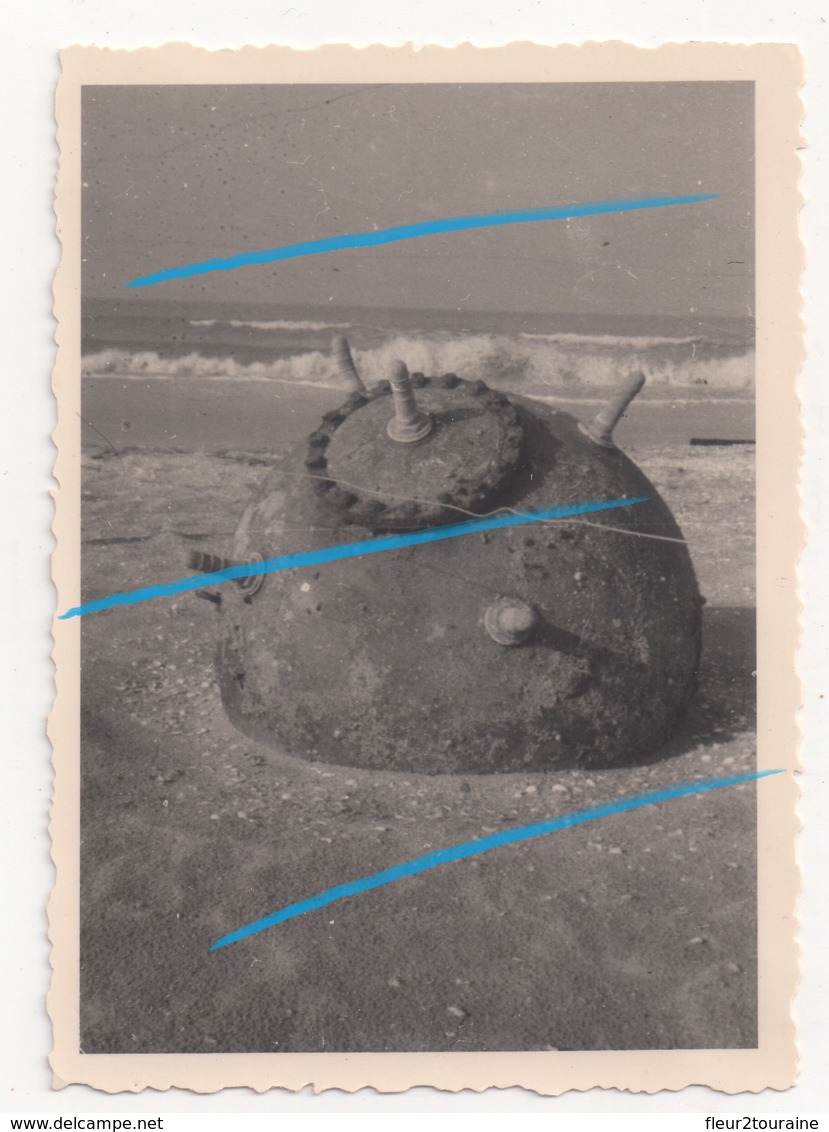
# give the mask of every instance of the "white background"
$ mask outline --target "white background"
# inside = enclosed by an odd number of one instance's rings
[[[829,101],[826,78],[829,6],[817,0],[675,0],[582,0],[577,5],[546,0],[419,0],[418,4],[390,0],[144,0],[19,0],[3,14],[2,101],[0,325],[2,396],[0,403],[0,475],[3,531],[0,711],[3,732],[2,915],[0,1037],[0,1110],[7,1112],[153,1115],[160,1112],[273,1113],[275,1122],[291,1113],[544,1113],[549,1123],[565,1113],[829,1113],[828,1007],[829,857],[826,832],[829,810],[823,737],[827,732],[826,546],[827,470],[824,456],[829,400],[826,393],[829,256],[822,230],[829,222]],[[454,45],[467,40],[488,47],[520,39],[547,43],[623,39],[646,47],[673,40],[797,43],[807,63],[803,229],[808,261],[805,293],[809,359],[800,384],[807,432],[803,492],[811,540],[799,572],[805,609],[799,670],[804,681],[801,861],[806,881],[802,903],[803,983],[796,1004],[802,1054],[801,1080],[789,1093],[729,1098],[698,1088],[649,1098],[599,1091],[546,1100],[517,1090],[453,1096],[420,1089],[398,1097],[290,1094],[274,1091],[260,1098],[240,1090],[202,1099],[183,1092],[109,1097],[78,1086],[53,1094],[46,1059],[52,1037],[43,1004],[49,976],[45,905],[53,877],[45,828],[51,778],[44,724],[52,696],[49,626],[53,599],[49,570],[54,408],[48,380],[53,359],[50,283],[58,258],[51,201],[57,159],[52,108],[60,48],[75,43],[131,48],[183,39],[210,48],[277,43],[308,49],[326,42]]]

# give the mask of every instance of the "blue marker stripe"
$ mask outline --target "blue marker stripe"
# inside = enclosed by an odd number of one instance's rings
[[[417,875],[439,865],[461,860],[509,844],[513,844],[609,816],[676,798],[698,794],[781,773],[781,768],[682,784],[661,790],[620,799],[604,805],[569,813],[548,821],[506,830],[489,836],[434,852],[357,880],[334,887],[308,899],[290,905],[225,935],[212,945],[210,950],[215,951],[310,911],[323,907],[337,901],[390,884],[405,877]]]
[[[496,516],[403,534],[382,537],[287,555],[259,562],[242,564],[220,571],[179,579],[169,583],[145,587],[124,593],[117,593],[70,609],[58,618],[64,620],[118,606],[129,605],[163,596],[169,596],[240,578],[261,575],[304,566],[318,565],[326,562],[347,559],[373,553],[440,541],[474,533],[628,506],[647,501],[646,497],[598,502],[578,503],[540,511]]]
[[[374,247],[419,237],[442,233],[507,225],[665,207],[716,199],[720,194],[699,194],[679,197],[650,197],[570,204],[551,208],[519,210],[440,219],[368,232],[319,239],[171,268],[135,279],[126,285],[130,288],[146,287],[165,281],[220,271],[228,271],[244,266],[269,263],[339,250]]]

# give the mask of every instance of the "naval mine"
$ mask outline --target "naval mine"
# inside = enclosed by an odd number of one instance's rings
[[[403,532],[412,532],[489,515],[536,512],[578,503],[646,499],[604,511],[518,525],[239,579],[210,594],[219,611],[218,674],[225,710],[240,731],[294,757],[379,769],[431,773],[484,773],[625,765],[650,757],[671,736],[693,693],[700,646],[702,601],[686,544],[671,512],[642,472],[615,445],[611,431],[643,383],[641,374],[624,380],[592,422],[585,425],[564,412],[451,375],[424,377],[398,363],[390,381],[365,389],[343,338],[333,348],[351,393],[268,477],[239,522],[231,559],[196,552],[188,565],[201,572]]]

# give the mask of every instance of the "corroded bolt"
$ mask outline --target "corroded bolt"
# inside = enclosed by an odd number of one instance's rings
[[[336,335],[332,342],[332,348],[338,372],[345,381],[349,388],[355,391],[365,392],[365,386],[355,366],[347,338],[343,335]]]
[[[484,617],[484,625],[491,638],[498,644],[512,646],[520,644],[530,636],[538,621],[538,615],[532,607],[519,599],[505,597],[497,600],[486,609]]]
[[[188,554],[187,563],[187,568],[198,573],[210,574],[222,571],[235,566],[247,565],[264,561],[263,556],[254,552],[246,561],[226,558],[201,551],[192,551]],[[242,592],[247,596],[252,596],[260,589],[264,581],[264,574],[254,574],[234,579]]]
[[[411,381],[407,368],[402,361],[398,361],[390,381],[396,416],[390,420],[387,426],[388,435],[395,441],[403,443],[411,443],[421,440],[431,432],[433,425],[432,418],[419,410],[415,399]]]
[[[645,383],[644,373],[636,372],[627,378],[589,425],[579,424],[581,431],[596,443],[609,448],[615,447],[612,434],[615,427],[629,405]]]

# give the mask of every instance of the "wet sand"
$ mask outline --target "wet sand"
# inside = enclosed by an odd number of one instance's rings
[[[189,594],[88,616],[83,624],[82,1048],[87,1052],[620,1049],[751,1047],[756,1042],[755,789],[744,785],[617,815],[436,869],[310,913],[212,954],[208,949],[220,936],[291,902],[445,846],[668,785],[754,770],[754,636],[753,449],[696,448],[663,435],[679,409],[648,409],[666,428],[640,425],[626,449],[659,488],[683,527],[707,602],[699,696],[679,735],[662,752],[644,751],[638,766],[610,771],[431,777],[361,771],[292,759],[240,736],[223,715],[213,670],[214,608]],[[222,436],[185,413],[189,440],[158,441],[158,426],[114,398],[107,412],[132,426],[104,440],[93,431],[84,461],[84,600],[181,576],[187,551],[196,547],[225,552],[247,498],[269,470],[256,434]],[[281,431],[274,449],[315,422],[327,398],[301,393],[275,419]],[[108,434],[102,402],[85,397],[84,415]],[[699,436],[699,422],[685,419],[682,432]],[[709,403],[707,421],[722,420]]]

